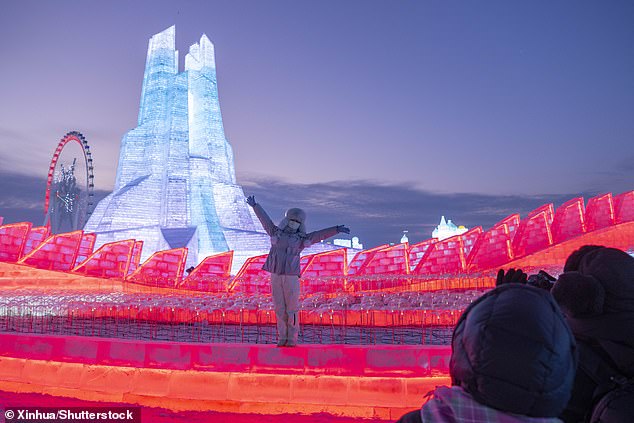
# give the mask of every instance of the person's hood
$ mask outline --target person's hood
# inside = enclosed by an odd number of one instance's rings
[[[507,423],[562,423],[557,417],[531,417],[523,415],[509,413],[494,409],[481,404],[473,399],[469,394],[460,387],[454,386],[450,388],[442,386],[435,389],[433,396],[421,409],[421,417],[423,422],[463,423],[468,422]]]
[[[550,293],[545,290],[518,283],[507,283],[484,294],[469,306],[460,317],[453,334],[450,370],[453,385],[461,386],[477,401],[490,407],[507,412],[535,417],[557,417],[564,409],[570,397],[575,374],[577,359],[576,343],[560,309]]]

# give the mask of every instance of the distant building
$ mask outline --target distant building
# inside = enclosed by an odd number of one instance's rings
[[[334,245],[350,248],[362,250],[363,248],[363,244],[359,243],[359,238],[355,236],[351,240],[349,239],[334,239],[333,242]]]
[[[440,223],[432,233],[432,237],[441,240],[448,238],[453,236],[462,234],[468,231],[468,228],[461,226],[456,226],[450,219],[446,221],[444,216],[442,216]]]

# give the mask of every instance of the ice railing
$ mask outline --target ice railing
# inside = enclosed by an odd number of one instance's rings
[[[135,293],[104,293],[58,290],[17,289],[0,293],[0,333],[33,333],[149,340],[160,340],[186,342],[224,342],[275,343],[275,315],[270,295],[236,293],[187,295],[183,292],[168,294],[155,292]],[[398,293],[344,294],[334,298],[319,294],[303,298],[300,305],[301,339],[302,343],[313,343],[445,345],[449,342],[452,328],[465,308],[484,292],[480,290],[448,291]]]

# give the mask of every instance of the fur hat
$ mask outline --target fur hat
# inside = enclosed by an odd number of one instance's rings
[[[296,220],[300,222],[300,226],[298,232],[306,233],[305,220],[306,222],[306,213],[302,209],[298,208],[291,208],[286,211],[284,219],[283,218],[279,225],[279,228],[284,229],[288,224],[290,219]]]
[[[571,317],[590,317],[597,316],[602,314],[605,300],[605,291],[602,284],[598,280],[592,276],[587,276],[575,271],[570,271],[560,275],[558,280],[554,285],[551,291],[552,295],[566,314]]]
[[[585,255],[593,251],[605,247],[593,245],[585,245],[571,253],[567,259],[564,266],[564,272],[577,271],[579,267],[581,261]]]
[[[597,316],[608,313],[634,312],[634,258],[620,250],[612,248],[592,246],[585,246],[571,254],[566,263],[572,262],[571,258],[577,261],[578,272],[566,272],[561,274],[552,291],[553,296],[571,317],[588,317]]]
[[[286,211],[285,216],[288,220],[292,219],[297,220],[301,223],[304,224],[306,219],[306,214],[302,209],[298,208],[291,208]]]

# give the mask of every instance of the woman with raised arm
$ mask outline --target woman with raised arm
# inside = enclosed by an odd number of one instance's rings
[[[249,196],[246,201],[253,208],[256,215],[271,239],[271,248],[263,269],[271,273],[271,285],[277,323],[278,337],[278,347],[286,346],[291,347],[297,345],[299,326],[299,321],[298,317],[300,288],[299,284],[300,268],[300,254],[303,249],[315,243],[320,242],[341,232],[348,234],[351,230],[343,225],[339,225],[308,233],[305,227],[306,213],[298,208],[291,208],[286,211],[284,219],[276,226],[259,203],[257,203],[254,196]]]

